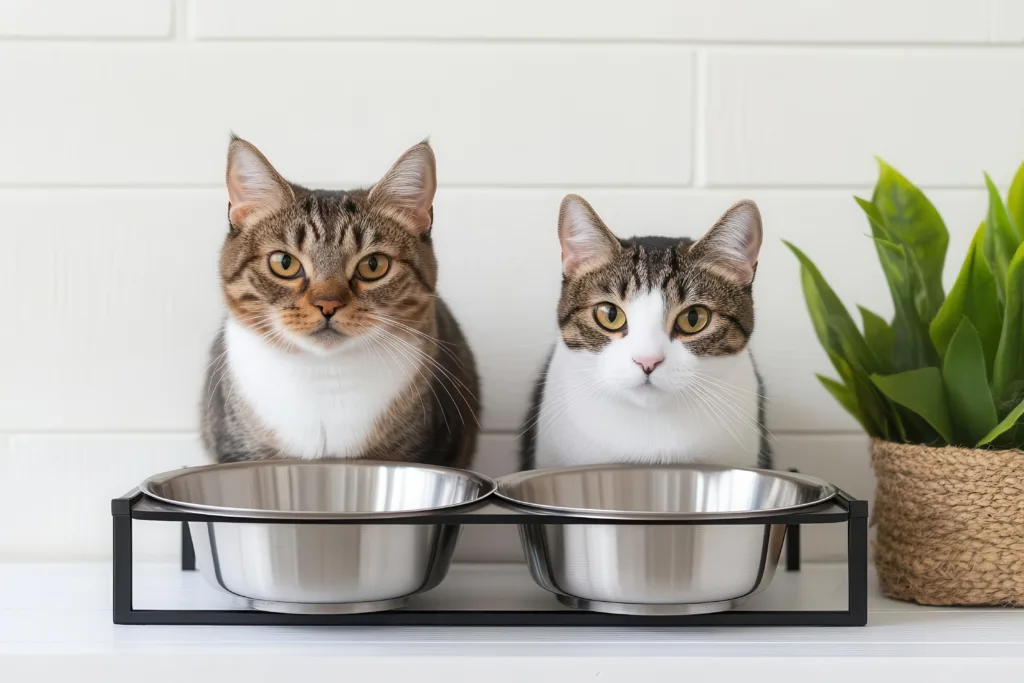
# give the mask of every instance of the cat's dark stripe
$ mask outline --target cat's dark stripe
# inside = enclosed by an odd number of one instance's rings
[[[249,266],[261,256],[257,255],[253,255],[243,260],[242,262],[225,280],[228,285],[239,280]]]
[[[773,453],[769,433],[767,429],[767,411],[765,386],[763,377],[751,351],[750,358],[757,382],[758,400],[758,418],[760,434],[760,445],[757,460],[757,467],[765,469],[774,469]]]
[[[638,236],[630,238],[619,239],[620,244],[625,247],[641,247],[648,252],[659,251],[668,249],[674,250],[681,246],[687,246],[692,245],[693,241],[688,238],[683,238],[679,239],[660,236]],[[639,250],[634,255],[634,264],[638,263],[639,255]]]
[[[564,327],[569,321],[576,313],[579,309],[578,308],[570,311],[559,317],[558,321],[559,327]]]
[[[530,404],[525,421],[525,427],[520,437],[519,470],[528,470],[533,469],[535,464],[536,440],[540,408],[543,398],[544,388],[554,351],[553,347],[548,354],[532,390]]]
[[[677,282],[676,291],[678,300],[683,301],[687,300],[687,289],[685,281],[680,280]]]
[[[415,263],[409,262],[405,262],[406,265],[420,284],[427,290],[432,290],[427,281],[425,276]]]
[[[669,264],[662,281],[660,287],[663,291],[667,290],[670,283],[678,269],[678,257],[676,248],[669,250]]]
[[[326,241],[326,234],[324,229],[318,221],[312,219],[311,212],[307,211],[310,215],[310,226],[315,238],[318,242],[322,242]]]
[[[305,242],[307,229],[305,223],[299,223],[296,229],[296,241],[297,249],[301,251],[303,249]]]
[[[751,334],[740,321],[730,314],[720,313],[721,317],[727,320],[738,329],[739,332],[743,335],[745,339],[749,341]]]

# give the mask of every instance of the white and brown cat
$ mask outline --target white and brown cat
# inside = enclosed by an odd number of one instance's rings
[[[561,205],[558,230],[562,250],[563,282],[557,313],[561,334],[538,379],[522,435],[521,469],[627,462],[640,463],[708,462],[747,467],[771,467],[771,453],[764,425],[764,388],[748,346],[754,327],[753,283],[762,236],[761,217],[753,201],[735,203],[699,241],[661,237],[617,238],[583,198],[569,194]]]
[[[229,147],[226,179],[229,199],[229,227],[221,253],[220,274],[228,315],[213,345],[202,404],[202,440],[218,462],[271,458],[370,458],[469,467],[478,435],[479,387],[472,354],[451,312],[436,292],[437,264],[431,240],[436,176],[434,154],[426,142],[410,148],[373,188],[344,191],[311,190],[287,182],[251,143],[234,138]]]

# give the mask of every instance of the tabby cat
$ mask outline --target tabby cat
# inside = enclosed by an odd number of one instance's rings
[[[538,378],[522,435],[521,469],[621,462],[650,463],[710,462],[739,466],[771,467],[771,454],[764,426],[763,384],[747,345],[755,325],[752,286],[762,239],[761,217],[755,203],[743,200],[731,207],[699,241],[660,237],[616,238],[584,199],[571,194],[562,201],[558,230],[562,250],[563,282],[557,312],[561,334]]]
[[[361,458],[419,462],[459,467],[470,466],[478,432],[478,383],[473,356],[450,310],[436,294],[437,265],[431,240],[436,175],[434,154],[426,141],[409,149],[373,188],[348,191],[311,190],[286,182],[254,145],[234,137],[229,145],[226,178],[229,201],[229,229],[221,251],[220,274],[228,315],[214,342],[202,402],[202,439],[207,450],[220,462],[273,458]]]

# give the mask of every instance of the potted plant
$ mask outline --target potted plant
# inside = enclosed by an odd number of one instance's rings
[[[878,483],[872,521],[877,531],[873,557],[886,595],[930,605],[1024,605],[1024,328],[1024,164],[1017,173],[1006,201],[986,174],[989,206],[948,295],[941,281],[949,234],[937,210],[920,190],[880,159],[880,174],[871,199],[855,198],[867,217],[881,267],[890,288],[895,314],[891,322],[860,306],[860,328],[810,259],[794,245],[787,243],[800,262],[803,291],[817,337],[834,366],[838,379],[818,376],[825,388],[862,426],[871,438],[871,462]]]

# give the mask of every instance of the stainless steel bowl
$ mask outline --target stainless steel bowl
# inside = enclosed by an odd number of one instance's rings
[[[556,513],[595,520],[595,524],[523,524],[518,528],[531,573],[536,583],[555,594],[563,604],[590,610],[626,614],[696,614],[729,610],[768,586],[775,573],[785,534],[785,524],[613,524],[617,521],[670,521],[734,520],[784,512],[824,502],[835,494],[834,486],[810,477],[780,472],[701,465],[649,466],[611,465],[523,472],[498,479],[498,495],[509,502],[538,513]]]
[[[460,526],[449,524],[372,524],[375,519],[414,517],[467,506],[491,494],[495,483],[474,473],[423,465],[360,461],[258,461],[188,468],[149,477],[140,488],[154,499],[219,515],[269,521],[221,522],[189,522],[198,568],[213,585],[250,600],[253,607],[268,611],[298,613],[353,613],[400,607],[408,596],[435,587],[447,574]],[[330,524],[332,520],[364,520],[368,523]]]

